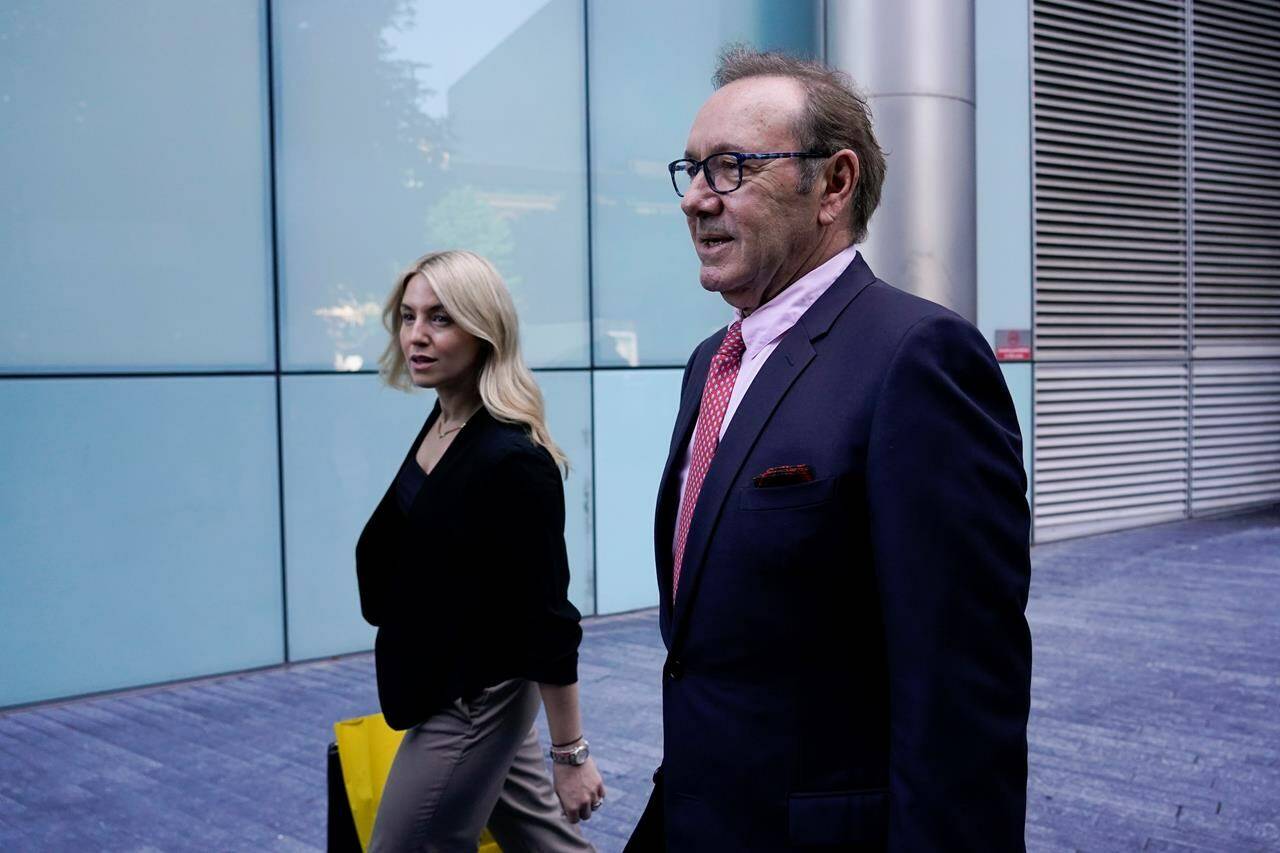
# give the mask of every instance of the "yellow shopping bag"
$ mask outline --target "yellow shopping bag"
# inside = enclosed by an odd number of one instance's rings
[[[334,728],[344,783],[361,847],[367,850],[370,840],[377,810],[390,767],[403,736],[403,732],[390,729],[381,713],[336,722]],[[479,853],[500,853],[500,849],[486,829],[481,835]]]

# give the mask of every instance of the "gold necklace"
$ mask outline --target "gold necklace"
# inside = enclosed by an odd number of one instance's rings
[[[468,417],[455,427],[451,428],[447,431],[443,429],[443,414],[437,423],[437,432],[438,438],[442,439],[446,436],[458,431],[462,429],[478,409],[471,413]]]
[[[438,424],[437,434],[438,438],[442,439],[446,436],[458,431],[465,426],[467,421],[465,420],[457,426],[453,427],[446,431],[442,428],[443,421],[441,420]]]

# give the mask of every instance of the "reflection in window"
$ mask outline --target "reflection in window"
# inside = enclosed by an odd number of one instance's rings
[[[0,370],[20,372],[202,370],[269,370],[273,361],[272,294],[268,212],[266,72],[260,38],[263,22],[260,4],[9,0],[0,4],[0,286],[4,291],[4,310],[0,312]],[[57,315],[57,334],[49,334],[47,319]]]
[[[370,304],[380,306],[399,272],[416,257],[432,249],[467,248],[491,258],[511,286],[521,317],[526,355],[533,366],[585,366],[588,361],[587,323],[584,92],[581,3],[574,0],[509,0],[487,4],[482,16],[462,5],[410,0],[349,3],[282,0],[274,4],[279,114],[278,172],[283,282],[282,341],[286,367],[349,369],[374,362],[385,341]]]
[[[336,288],[341,294],[337,304],[316,308],[314,313],[325,321],[334,347],[333,369],[337,371],[350,372],[358,371],[363,367],[365,359],[362,353],[371,337],[375,338],[374,347],[380,347],[386,333],[380,321],[382,306],[378,303],[370,300],[361,302],[341,285]]]
[[[682,154],[694,115],[709,94],[716,56],[724,44],[735,40],[811,58],[821,52],[821,3],[816,0],[652,0],[643,4],[592,0],[589,31],[591,113],[594,358],[598,365],[683,366],[693,346],[732,317],[728,305],[699,286],[698,263],[665,165]],[[672,22],[677,20],[680,61],[674,62],[652,48],[673,40]]]

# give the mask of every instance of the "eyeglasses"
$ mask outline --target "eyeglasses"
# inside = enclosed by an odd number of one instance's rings
[[[727,151],[714,153],[701,160],[682,159],[671,162],[668,166],[674,188],[678,196],[683,197],[699,173],[705,171],[708,188],[719,194],[727,194],[740,188],[743,178],[743,163],[749,160],[768,160],[788,158],[824,158],[832,155],[813,152],[749,153]]]

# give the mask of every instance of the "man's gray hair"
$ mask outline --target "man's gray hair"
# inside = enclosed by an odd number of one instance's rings
[[[832,154],[844,148],[857,154],[860,170],[850,209],[850,228],[855,243],[865,239],[869,220],[879,203],[886,169],[885,158],[873,132],[871,112],[865,98],[859,94],[848,75],[815,61],[802,60],[778,52],[759,52],[739,43],[727,46],[720,56],[712,84],[718,89],[740,79],[765,76],[784,77],[796,80],[805,88],[806,98],[795,133],[801,150]],[[804,160],[802,164],[799,192],[807,193],[826,164],[825,160]]]

